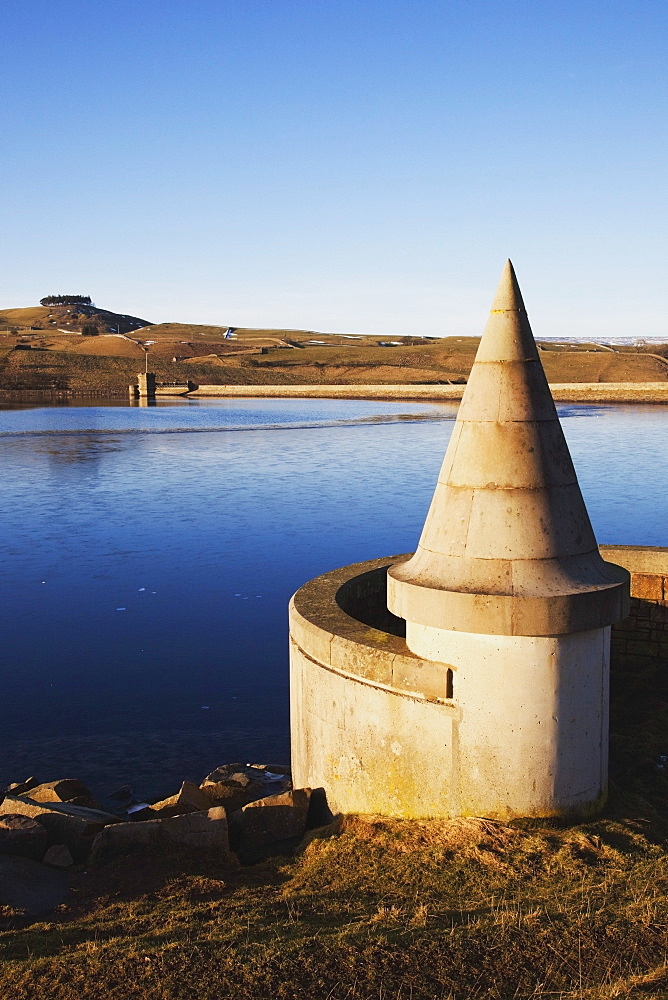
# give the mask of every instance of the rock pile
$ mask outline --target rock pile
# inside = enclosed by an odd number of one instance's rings
[[[68,878],[54,877],[54,871],[87,861],[100,864],[115,856],[135,852],[174,850],[213,852],[225,863],[250,863],[274,853],[292,853],[308,830],[332,821],[323,789],[293,789],[288,766],[232,763],[219,766],[198,785],[186,780],[174,795],[154,803],[137,803],[127,785],[110,796],[120,804],[114,811],[103,809],[88,789],[75,778],[40,783],[34,778],[8,786],[4,798],[0,792],[0,904],[21,908],[32,914],[59,904],[68,892]],[[40,878],[45,892],[39,892]]]

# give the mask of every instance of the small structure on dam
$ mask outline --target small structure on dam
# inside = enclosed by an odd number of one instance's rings
[[[497,817],[593,814],[604,802],[607,788],[608,688],[611,625],[628,615],[629,573],[600,555],[510,261],[504,270],[461,405],[417,552],[337,569],[305,584],[293,597],[290,609],[293,778],[297,787],[324,786],[332,809],[410,818],[479,815]]]

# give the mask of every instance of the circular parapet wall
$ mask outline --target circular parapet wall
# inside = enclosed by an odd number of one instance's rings
[[[481,815],[506,819],[516,816],[585,815],[595,812],[604,800],[607,781],[607,686],[610,629],[594,629],[559,637],[500,636],[430,630],[423,657],[409,649],[402,634],[405,623],[386,611],[387,568],[407,557],[399,556],[344,567],[310,581],[294,595],[290,607],[292,777],[298,786],[325,787],[331,807],[340,812],[373,813],[409,818]]]
[[[456,784],[453,780],[453,745],[459,711],[452,697],[452,671],[447,665],[422,659],[409,650],[401,633],[404,624],[386,611],[386,568],[401,556],[346,566],[310,581],[296,593],[290,604],[292,770],[296,786],[325,787],[331,808],[340,812],[377,813],[408,818],[457,815]]]

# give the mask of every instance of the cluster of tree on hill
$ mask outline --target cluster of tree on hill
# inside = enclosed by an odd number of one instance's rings
[[[50,295],[40,299],[40,306],[73,305],[85,305],[90,306],[93,304],[90,296],[78,295]]]

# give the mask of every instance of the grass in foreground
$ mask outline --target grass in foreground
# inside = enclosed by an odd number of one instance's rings
[[[249,868],[223,866],[214,857],[132,857],[76,874],[73,896],[56,912],[33,922],[0,910],[0,995],[17,1000],[40,998],[196,1000],[405,1000],[545,998],[657,1000],[668,996],[668,771],[655,768],[657,755],[668,753],[668,682],[664,663],[617,680],[612,707],[612,793],[605,815],[580,825],[528,820],[505,824],[482,819],[410,822],[350,817],[315,835],[295,860],[273,859]]]
[[[12,997],[303,998],[338,1000],[462,997],[660,997],[668,995],[667,939],[668,909],[668,862],[663,847],[647,835],[647,823],[609,820],[574,829],[525,829],[479,820],[407,823],[360,818],[345,820],[336,836],[314,840],[295,862],[273,860],[249,869],[221,869],[213,859],[155,859],[136,867],[130,859],[79,877],[74,900],[47,921],[6,931],[2,936],[4,962],[1,977],[3,995]]]

